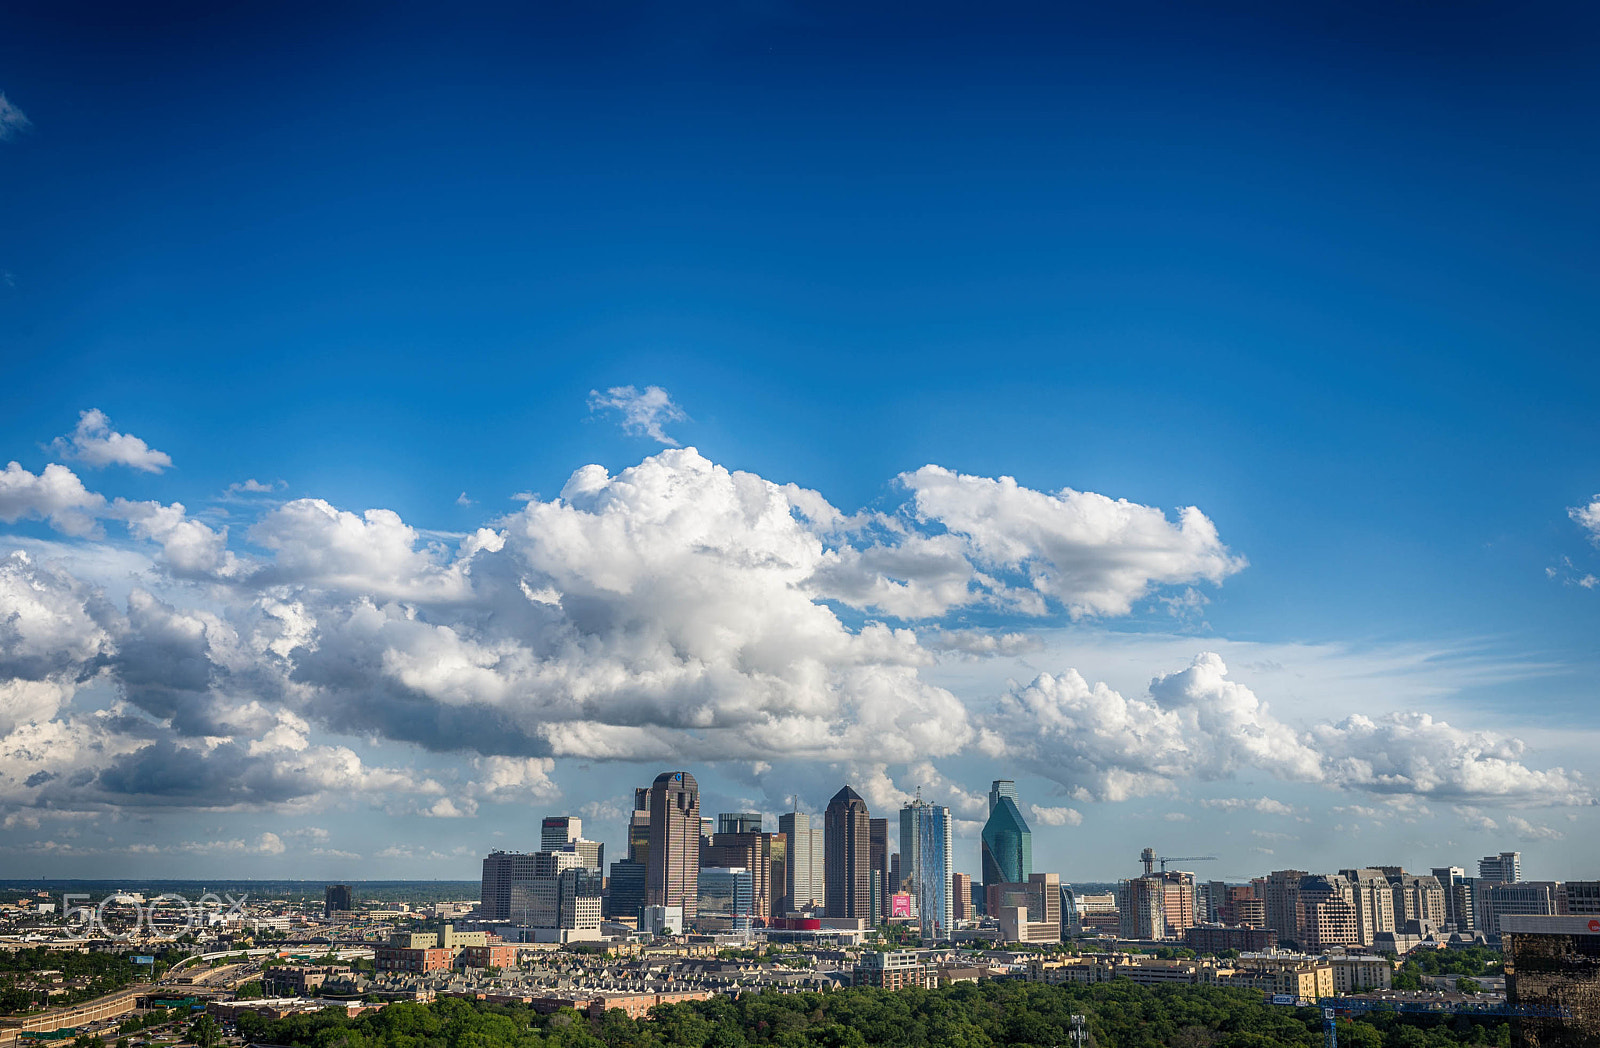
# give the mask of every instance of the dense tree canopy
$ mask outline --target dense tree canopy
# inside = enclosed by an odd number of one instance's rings
[[[1073,1013],[1087,1015],[1092,1046],[1106,1048],[1321,1048],[1323,1033],[1316,1010],[1273,1006],[1250,992],[1201,987],[1143,988],[1124,980],[1094,986],[1058,987],[1003,980],[926,990],[885,991],[856,989],[823,994],[756,993],[657,1007],[649,1020],[633,1021],[618,1009],[595,1021],[567,1009],[545,1017],[524,1006],[502,1006],[448,999],[429,1004],[400,1003],[350,1019],[338,1011],[292,1016],[275,1022],[248,1015],[239,1021],[240,1032],[249,1040],[305,1048],[534,1048],[538,1046],[579,1046],[583,1048],[739,1048],[763,1044],[791,1048],[870,1046],[961,1048],[1048,1048],[1068,1044]],[[1510,1044],[1506,1023],[1464,1018],[1390,1015],[1340,1021],[1340,1043],[1355,1048],[1445,1048]]]

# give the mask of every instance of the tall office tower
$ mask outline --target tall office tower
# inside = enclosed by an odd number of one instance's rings
[[[905,877],[902,868],[901,852],[892,852],[889,861],[890,873],[889,886],[886,890],[886,895],[891,896],[904,891]]]
[[[650,788],[644,787],[634,789],[634,804],[628,827],[628,861],[642,865],[646,865],[649,850],[650,828]]]
[[[887,833],[887,818],[874,818],[869,820],[870,842],[869,846],[870,858],[870,866],[874,876],[876,902],[874,908],[874,920],[888,916],[888,897],[892,892],[889,880]]]
[[[569,816],[549,816],[542,819],[541,830],[540,850],[548,852],[558,851],[581,838],[581,819]]]
[[[1522,881],[1520,852],[1502,852],[1495,856],[1487,856],[1479,860],[1479,880],[1491,883],[1513,883]]]
[[[702,931],[748,935],[757,916],[754,911],[756,890],[753,885],[752,871],[747,868],[703,867],[698,892],[698,912],[697,925]]]
[[[698,895],[698,878],[701,825],[698,785],[691,773],[680,772],[662,772],[653,782],[650,792],[650,840],[647,867],[646,906],[682,906],[685,920],[694,919]]]
[[[604,870],[604,843],[580,837],[561,847],[547,850],[568,850],[576,852],[582,860],[582,866],[594,870]]]
[[[343,911],[347,912],[354,910],[354,898],[351,886],[342,884],[326,886],[325,891],[325,917],[332,919],[335,913]]]
[[[920,797],[901,809],[900,816],[900,834],[902,854],[911,856],[907,869],[918,911],[921,934],[924,940],[948,938],[953,922],[953,905],[950,888],[953,865],[952,826],[949,808],[924,802]],[[1002,798],[1001,805],[1016,806],[1009,798]]]
[[[1501,926],[1504,943],[1507,1001],[1511,1007],[1543,1012],[1546,1017],[1529,1017],[1513,1020],[1517,1044],[1537,1046],[1591,1046],[1600,1042],[1600,925],[1587,916],[1507,916]]]
[[[1018,794],[1015,782],[1011,780],[993,780],[988,797],[988,807],[990,814],[994,811],[1001,798],[1010,798],[1014,803],[1018,801]]]
[[[637,920],[644,905],[646,870],[644,865],[628,860],[611,863],[606,915],[614,920]]]
[[[507,920],[511,918],[511,893],[513,883],[530,880],[534,873],[534,855],[529,853],[493,851],[483,859],[480,904],[480,912],[484,920]]]
[[[1271,871],[1264,883],[1265,922],[1268,929],[1277,932],[1280,943],[1299,943],[1299,889],[1301,880],[1307,875],[1305,871],[1292,870]]]
[[[824,834],[821,829],[812,826],[810,814],[796,812],[780,815],[779,828],[786,840],[789,870],[785,909],[793,912],[823,902],[825,897],[825,851]]]
[[[1475,927],[1474,909],[1471,879],[1466,878],[1464,868],[1456,867],[1432,868],[1431,873],[1439,882],[1444,894],[1445,923],[1452,926],[1459,932]]]
[[[775,914],[772,884],[772,852],[774,835],[755,831],[751,832],[719,832],[701,846],[700,865],[702,871],[708,868],[748,870],[752,896],[749,914],[765,925]]]
[[[770,880],[770,909],[774,917],[785,916],[787,912],[788,900],[790,893],[788,839],[785,833],[779,832],[766,835],[770,838],[771,859]]]
[[[717,833],[721,834],[738,833],[762,833],[762,817],[760,813],[720,813],[717,817]]]
[[[953,873],[951,879],[952,917],[954,921],[972,920],[975,916],[972,897],[973,879],[971,875],[963,873]]]
[[[991,790],[992,809],[981,833],[981,874],[986,894],[989,886],[1006,883],[1027,883],[1032,873],[1031,832],[1013,797]],[[1003,780],[996,783],[996,788],[1005,784]]]
[[[511,889],[511,919],[526,928],[533,942],[564,942],[598,938],[602,909],[602,877],[599,871],[583,867],[581,856],[573,849],[534,853],[532,877],[514,882]]]
[[[824,815],[826,913],[829,918],[876,919],[868,911],[870,907],[870,814],[864,801],[850,786],[845,786],[830,800]]]

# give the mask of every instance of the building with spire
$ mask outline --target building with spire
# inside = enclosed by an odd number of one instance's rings
[[[917,907],[922,939],[929,940],[948,938],[954,922],[954,901],[951,894],[953,868],[952,823],[948,807],[930,804],[920,798],[920,790],[917,798],[900,811],[900,834],[903,864]]]
[[[826,914],[831,918],[865,919],[874,924],[877,918],[871,911],[871,874],[870,815],[866,803],[851,787],[845,786],[830,800],[824,815],[825,887]]]

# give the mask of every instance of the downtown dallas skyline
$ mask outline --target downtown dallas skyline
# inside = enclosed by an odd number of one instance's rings
[[[1517,849],[1531,879],[1591,876],[1600,802],[1600,437],[1594,109],[1596,12],[1581,8],[1328,11],[1296,4],[1145,12],[1080,5],[750,6],[696,12],[624,4],[608,15],[545,4],[318,11],[155,2],[110,19],[50,4],[13,12],[0,55],[0,865],[20,877],[472,878],[489,850],[530,848],[543,813],[577,815],[620,855],[632,788],[666,768],[694,768],[706,811],[820,812],[845,782],[877,813],[921,797],[950,807],[957,867],[974,874],[991,781],[1015,779],[1038,868],[1078,883],[1128,876],[1140,853],[1219,856],[1203,875],[1236,883],[1271,868],[1441,867]]]

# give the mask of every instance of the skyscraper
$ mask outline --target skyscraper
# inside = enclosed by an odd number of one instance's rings
[[[696,914],[701,826],[698,785],[691,773],[680,772],[662,772],[654,781],[650,789],[650,843],[647,863],[646,906],[682,906],[684,919],[692,919]]]
[[[876,920],[871,914],[870,815],[864,800],[849,786],[844,786],[830,801],[824,814],[826,912],[829,917]]]
[[[354,904],[353,890],[350,885],[339,884],[325,886],[325,916],[331,919],[336,912],[354,910]]]
[[[1001,798],[1010,798],[1013,802],[1017,802],[1019,798],[1015,782],[1011,780],[993,780],[988,797],[988,807],[990,814],[994,811]]]
[[[641,865],[646,864],[649,850],[650,828],[650,789],[647,787],[635,788],[634,809],[630,816],[628,830],[628,860]]]
[[[1013,795],[997,792],[999,788],[1010,784],[1001,779],[991,791],[992,808],[981,834],[981,874],[986,896],[989,885],[1010,883],[1027,883],[1032,872],[1031,831],[1020,810]]]
[[[762,815],[757,812],[746,812],[744,813],[719,813],[717,817],[717,827],[716,832],[720,834],[741,833],[762,833]]]
[[[797,911],[814,903],[822,903],[825,898],[825,852],[824,835],[820,828],[813,827],[809,813],[790,812],[779,816],[779,829],[786,839],[787,862],[788,866],[784,908],[789,911]]]
[[[738,868],[748,870],[752,899],[748,914],[764,925],[774,916],[774,904],[781,905],[781,885],[775,901],[773,894],[773,847],[775,836],[757,830],[748,832],[736,831],[719,832],[701,845],[700,864],[702,871],[709,868],[729,869]]]
[[[484,920],[508,920],[511,916],[512,885],[532,878],[534,874],[534,855],[529,853],[493,851],[484,858],[482,866],[480,912]]]
[[[581,819],[569,816],[547,816],[541,822],[541,851],[550,852],[558,851],[581,838]]]
[[[875,922],[888,915],[888,906],[887,897],[891,894],[889,880],[887,833],[887,818],[874,818],[869,820],[870,834],[870,866],[873,877],[875,899],[873,912]]]
[[[900,815],[900,837],[903,856],[909,855],[909,863],[903,858],[911,884],[911,890],[917,904],[921,935],[926,940],[948,938],[953,923],[954,907],[951,895],[952,863],[952,827],[949,808],[924,802],[920,797],[902,808]]]

